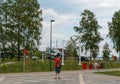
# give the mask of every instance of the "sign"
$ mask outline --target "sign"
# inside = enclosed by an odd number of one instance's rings
[[[29,54],[29,53],[25,47],[24,49],[24,53],[25,55],[28,54]]]

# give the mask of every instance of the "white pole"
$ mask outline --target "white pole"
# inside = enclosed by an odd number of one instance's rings
[[[1,61],[1,50],[0,52],[0,63]]]
[[[43,51],[42,53],[42,62],[44,62]]]
[[[81,65],[81,43],[79,38],[79,64],[77,65]]]
[[[64,46],[62,49],[62,65],[64,65]]]
[[[25,55],[26,56],[24,52],[23,61],[23,72],[25,72],[25,66],[26,68],[25,63],[25,57],[26,59]]]
[[[63,45],[62,50],[62,65],[66,65],[64,63],[64,42],[65,40],[62,41],[62,47]]]

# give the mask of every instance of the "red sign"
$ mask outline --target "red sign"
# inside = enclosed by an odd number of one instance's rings
[[[29,54],[29,53],[25,47],[24,49],[24,53],[25,55],[28,54]]]

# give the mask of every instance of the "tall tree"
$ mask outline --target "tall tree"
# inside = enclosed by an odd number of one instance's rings
[[[116,50],[119,54],[119,59],[120,57],[120,33],[118,33],[120,30],[120,10],[119,10],[115,12],[112,18],[112,22],[108,22],[109,30],[109,35],[114,44],[115,51]]]
[[[109,45],[107,43],[107,41],[103,47],[103,52],[102,50],[103,54],[103,59],[105,60],[109,60],[109,56],[111,51],[109,48]]]
[[[73,57],[74,53],[73,55],[74,51],[74,46],[72,42],[71,44],[69,44],[66,48],[66,52],[69,58],[71,58],[72,61],[73,59]]]
[[[1,39],[0,37],[0,43],[3,45],[0,45],[0,47],[3,54],[4,48],[6,46],[4,46],[6,42],[6,37],[4,25],[5,21],[5,14],[4,9],[7,7],[5,6],[4,5],[5,0],[0,0],[0,35]],[[4,53],[3,55],[2,53],[3,59],[4,61],[4,55],[3,57]]]
[[[89,10],[84,10],[83,14],[82,12],[81,15],[82,17],[80,23],[79,21],[80,26],[79,27],[75,26],[74,29],[77,33],[81,35],[82,34],[83,34],[80,39],[83,44],[84,42],[85,48],[86,51],[90,49],[91,53],[90,51],[91,55],[90,56],[91,59],[92,55],[94,55],[94,59],[97,55],[98,54],[93,54],[96,53],[97,53],[97,52],[99,48],[98,44],[102,39],[99,32],[97,31],[101,28],[99,24],[98,26],[98,23],[97,18],[96,20],[94,13]],[[94,53],[92,53],[93,51],[94,51]]]
[[[26,40],[27,46],[28,48],[32,50],[35,49],[36,51],[39,45],[40,45],[40,41],[41,37],[40,37],[42,29],[42,25],[41,23],[42,19],[41,14],[42,16],[42,9],[41,11],[40,6],[37,0],[5,0],[5,1],[2,5],[2,7],[4,10],[3,16],[5,17],[4,24],[3,23],[5,34],[8,36],[5,36],[9,39],[5,42],[9,42],[11,47],[15,46],[15,51],[17,48],[18,56],[18,60],[20,60],[20,49],[23,45],[23,44]]]

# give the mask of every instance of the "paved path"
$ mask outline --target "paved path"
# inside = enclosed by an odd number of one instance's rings
[[[0,74],[0,84],[119,84],[120,82],[120,77],[112,76],[98,74],[92,73],[99,70],[81,70],[79,71],[63,71],[61,74],[61,79],[54,79],[54,72],[43,72],[27,73],[14,73],[4,74]],[[100,70],[98,71],[102,71],[104,70]]]
[[[96,74],[92,72],[101,71],[105,71],[116,70],[120,70],[120,69],[109,69],[107,70],[98,70],[90,71],[86,71],[82,72],[82,74],[85,84],[120,84],[120,77],[118,76],[112,76],[101,74]]]
[[[79,78],[77,73],[75,72],[71,73],[67,72],[61,73],[61,79],[54,79],[54,72],[45,72],[47,73],[43,72],[44,73],[39,72],[41,73],[28,73],[14,74],[0,74],[0,84],[79,84]]]
[[[14,62],[6,62],[8,63],[4,63],[0,64],[0,67],[4,65],[4,64],[8,65],[9,64],[16,63]]]

